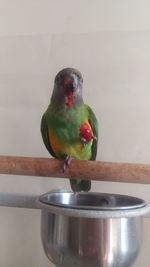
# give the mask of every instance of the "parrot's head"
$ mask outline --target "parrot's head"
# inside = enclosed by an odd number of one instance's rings
[[[61,106],[64,105],[68,108],[72,108],[73,106],[77,104],[78,105],[83,102],[82,97],[82,89],[83,79],[81,74],[78,70],[71,68],[66,68],[62,70],[56,75],[54,83],[54,88],[51,100],[54,103]]]

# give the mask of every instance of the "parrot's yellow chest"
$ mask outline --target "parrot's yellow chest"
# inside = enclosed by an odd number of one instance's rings
[[[72,157],[76,159],[81,159],[85,160],[90,159],[91,155],[91,149],[92,141],[85,145],[81,142],[79,134],[77,138],[70,140],[70,138],[69,137],[67,141],[66,134],[64,138],[62,133],[61,138],[52,129],[49,129],[48,134],[50,143],[52,148],[54,152],[57,157],[66,157],[64,156],[69,155]],[[63,134],[63,131],[62,132]]]

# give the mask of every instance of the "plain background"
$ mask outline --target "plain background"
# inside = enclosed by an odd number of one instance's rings
[[[0,155],[6,155],[48,157],[49,155],[43,144],[40,133],[40,122],[42,114],[48,105],[53,86],[54,77],[59,70],[68,66],[77,68],[82,72],[84,79],[84,99],[93,109],[97,115],[100,125],[99,151],[97,159],[106,161],[125,162],[150,163],[150,0],[144,0],[75,0],[0,0],[0,120],[1,124],[0,137]],[[0,267],[44,267],[53,266],[45,257],[40,240],[40,211],[0,207]],[[21,177],[1,175],[0,180],[0,192],[6,192],[40,194],[55,188],[69,188],[69,180],[34,178],[36,177]],[[150,185],[140,185],[115,183],[93,182],[92,191],[122,193],[141,197],[150,202]],[[150,237],[149,233],[150,225],[149,219],[144,221],[144,237],[142,249],[134,267],[148,266],[150,262]]]

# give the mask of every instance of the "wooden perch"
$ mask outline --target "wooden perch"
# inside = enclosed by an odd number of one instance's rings
[[[92,161],[86,161],[72,160],[69,168],[63,173],[62,168],[63,170],[63,161],[54,159],[44,158],[19,157],[8,156],[0,156],[0,174],[22,175],[29,176],[35,176],[64,178],[75,178],[73,179],[79,178],[92,180],[103,181],[121,182],[140,183],[150,183],[150,164],[143,164],[121,163],[104,162]]]

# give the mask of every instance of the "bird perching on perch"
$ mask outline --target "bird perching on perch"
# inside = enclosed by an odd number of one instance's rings
[[[71,68],[67,68],[62,70],[56,75],[54,83],[54,87],[52,95],[50,104],[47,109],[42,118],[41,125],[41,131],[44,143],[47,149],[52,156],[59,159],[64,159],[64,171],[69,166],[71,159],[88,160],[96,160],[98,137],[98,123],[96,117],[94,113],[90,107],[84,103],[82,96],[82,89],[83,79],[81,74],[78,70]],[[71,179],[70,181],[73,192],[89,191],[91,187],[91,180],[82,180],[79,176],[77,180]]]

